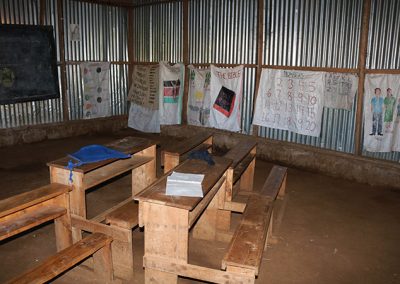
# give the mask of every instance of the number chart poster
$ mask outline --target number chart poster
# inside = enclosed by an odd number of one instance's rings
[[[255,125],[292,131],[300,134],[319,137],[320,136],[322,115],[324,103],[324,80],[325,74],[322,72],[300,71],[263,69],[261,76],[253,122]]]
[[[84,112],[84,118],[88,119],[93,118],[109,116],[111,112],[110,103],[109,81],[110,73],[110,63],[106,62],[92,62],[88,63],[82,63],[80,66],[81,69],[84,87],[84,106],[83,104]]]

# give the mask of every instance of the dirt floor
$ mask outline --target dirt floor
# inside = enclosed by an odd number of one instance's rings
[[[256,283],[400,283],[400,192],[385,188],[378,188],[290,168],[288,174],[286,198],[278,203],[274,232],[277,242],[269,245],[262,262],[260,274]],[[56,159],[74,151],[87,144],[100,144],[137,133],[130,130],[125,130],[117,133],[47,141],[33,144],[0,148],[0,200],[49,183],[49,176],[46,162]],[[56,252],[53,226],[51,223],[0,243],[0,283],[5,281],[34,266]],[[88,217],[93,216],[130,196],[130,176],[124,176],[87,193]],[[215,268],[219,268],[228,244],[221,242],[208,242],[190,239],[190,263],[200,264]],[[143,242],[143,232],[137,229],[133,232],[134,242],[135,279],[132,283],[143,283],[144,273],[142,268]],[[54,281],[56,283],[96,283],[90,272],[77,266]],[[266,178],[272,165],[266,162],[257,160],[255,178],[255,190],[259,190]],[[161,142],[162,147],[168,143],[174,143],[174,139],[157,136],[151,136]],[[180,279],[180,283],[198,283],[188,279]],[[235,225],[241,216],[234,216]]]

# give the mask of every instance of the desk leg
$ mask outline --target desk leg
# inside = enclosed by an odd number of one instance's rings
[[[154,257],[174,263],[187,263],[188,255],[188,221],[189,215],[187,210],[150,203],[144,202],[142,208],[141,206],[145,230],[145,242],[144,257]],[[162,271],[149,267],[145,267],[145,283],[177,283],[178,275]]]
[[[153,160],[139,167],[132,170],[132,197],[139,193],[148,186],[153,183],[156,179],[156,175],[157,171],[156,166],[156,146],[154,145],[134,155],[142,155],[146,156],[153,157]]]
[[[256,158],[254,157],[250,164],[248,166],[244,173],[242,175],[240,179],[240,191],[251,191],[253,190],[253,186],[254,176],[255,166]]]
[[[84,174],[77,172],[73,172],[73,181],[72,185],[73,189],[69,194],[70,202],[70,213],[81,217],[86,218],[86,213],[85,192],[83,186],[83,178]],[[67,185],[71,185],[69,180],[70,172],[69,170],[50,166],[50,183],[57,183]],[[82,239],[81,230],[72,227],[72,231],[73,243],[77,242]]]
[[[71,225],[70,209],[69,200],[69,194],[66,193],[59,196],[54,199],[55,205],[61,206],[67,209],[67,213],[59,217],[54,220],[55,224],[55,231],[57,251],[61,251],[61,250],[65,249],[73,244],[72,240]]]

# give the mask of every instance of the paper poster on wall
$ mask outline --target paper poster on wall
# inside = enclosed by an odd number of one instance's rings
[[[326,72],[325,75],[324,102],[324,106],[330,108],[343,109],[351,111],[353,106],[354,100],[358,85],[358,78],[355,74],[338,73]]]
[[[133,69],[132,78],[132,82],[128,96],[128,100],[131,101],[131,104],[129,112],[128,126],[143,132],[158,133],[160,132],[159,114],[159,99],[158,95],[159,73],[159,66],[143,66],[135,65]]]
[[[324,72],[299,71],[263,69],[262,72],[256,102],[253,124],[261,126],[274,128],[292,131],[300,134],[314,136],[320,136],[322,115],[324,103]]]
[[[192,125],[201,126],[209,126],[210,106],[210,82],[211,72],[209,68],[205,69],[198,69],[191,65],[188,66],[190,71],[189,78],[189,82],[188,101],[187,110],[188,124]]]
[[[365,81],[364,104],[364,150],[372,152],[381,152],[400,151],[400,133],[399,129],[400,117],[399,95],[400,89],[400,75],[368,74]]]
[[[241,130],[241,105],[242,95],[243,73],[243,65],[233,68],[219,68],[211,65],[210,96],[211,99],[210,104],[210,114],[209,123],[211,127],[237,132]]]
[[[159,62],[159,104],[160,124],[164,125],[181,124],[182,101],[184,88],[184,74],[185,68],[183,64],[179,63],[171,66],[166,62]]]
[[[83,110],[84,118],[88,119],[93,118],[109,116],[111,114],[110,101],[109,83],[110,71],[110,63],[106,62],[87,62],[80,65],[83,82],[83,101],[84,99]]]
[[[70,41],[80,41],[81,39],[81,35],[80,28],[78,24],[70,24],[69,27],[69,37]]]

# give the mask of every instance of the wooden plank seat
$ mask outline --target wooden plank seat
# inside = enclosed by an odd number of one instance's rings
[[[21,284],[36,283],[45,283],[71,268],[83,260],[94,254],[94,267],[97,278],[98,278],[96,282],[107,283],[111,283],[113,280],[113,275],[111,257],[111,250],[110,246],[112,238],[100,233],[95,233],[50,257],[38,266],[11,280],[7,283],[17,283]]]
[[[162,159],[162,163],[164,166],[164,173],[168,172],[177,166],[181,162],[186,159],[191,152],[198,150],[211,150],[213,138],[212,134],[203,133],[193,136],[173,145],[173,146],[166,149],[162,151],[161,155]]]
[[[263,253],[265,249],[268,236],[272,229],[272,217],[274,202],[278,195],[284,196],[287,172],[287,168],[278,166],[274,166],[264,184],[260,193],[254,193],[250,195],[240,224],[236,230],[229,246],[228,251],[224,257],[222,263],[222,269],[229,271],[242,272],[247,272],[251,271],[256,276],[258,275]]]

